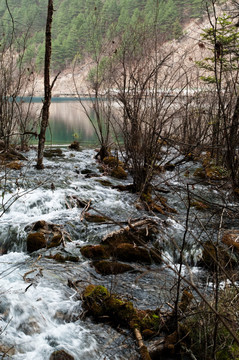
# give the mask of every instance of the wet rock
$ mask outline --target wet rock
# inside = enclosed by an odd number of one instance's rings
[[[158,231],[157,223],[150,219],[143,219],[137,221],[131,222],[129,226],[125,226],[124,228],[114,231],[108,234],[102,239],[101,244],[103,245],[107,245],[111,248],[115,249],[119,244],[124,243],[129,243],[139,245],[143,242],[147,242],[153,240]]]
[[[164,169],[167,171],[174,171],[175,167],[175,164],[169,162],[164,165]]]
[[[69,354],[64,350],[57,350],[53,352],[50,357],[49,360],[74,360],[75,358]]]
[[[47,247],[48,248],[56,247],[60,245],[62,241],[62,234],[58,234],[54,236],[53,236],[51,240],[48,242]]]
[[[13,346],[8,346],[4,344],[0,344],[0,353],[1,359],[8,359],[12,358],[12,357],[16,352],[15,347]]]
[[[121,325],[128,328],[133,329],[137,328],[141,331],[147,329],[151,330],[155,333],[159,328],[161,321],[160,315],[156,309],[156,311],[150,310],[139,310],[133,307],[133,304],[129,301],[127,301],[114,294],[110,293],[105,287],[97,285],[88,285],[82,294],[83,303],[83,307],[87,312],[88,315],[92,315],[95,319],[99,320],[103,320],[107,317],[111,322],[115,326]]]
[[[139,262],[151,264],[151,258],[147,249],[143,247],[139,247],[132,244],[125,243],[121,243],[115,250],[115,255],[118,260],[129,262]]]
[[[18,327],[18,331],[22,331],[24,334],[28,335],[32,335],[38,333],[40,333],[40,328],[37,322],[33,319],[29,319],[29,321],[21,323],[22,324]]]
[[[112,187],[113,186],[111,182],[107,180],[95,180],[103,186],[108,187]]]
[[[79,141],[74,141],[69,145],[69,149],[77,151],[81,150],[80,149],[80,145]]]
[[[124,180],[125,179],[127,178],[127,174],[125,170],[124,171],[123,167],[119,166],[115,168],[111,171],[110,175],[115,178]]]
[[[114,261],[110,261],[102,260],[101,261],[93,262],[93,266],[94,266],[97,272],[103,275],[111,275],[111,274],[115,275],[123,273],[134,270],[134,269],[132,266],[118,262]]]
[[[237,264],[237,261],[234,255],[234,254],[228,252],[225,248],[220,245],[216,245],[211,242],[212,241],[208,241],[204,244],[203,245],[203,249],[202,258],[198,265],[201,266],[205,266],[209,269],[213,271],[215,271],[217,264],[216,258],[217,259],[218,257],[218,261],[220,265],[220,266],[226,269],[230,269],[234,268]]]
[[[35,231],[39,231],[37,230],[42,229],[47,230],[47,226],[48,226],[46,221],[42,220],[40,220],[33,224],[32,230]]]
[[[64,156],[62,150],[58,148],[51,148],[44,151],[44,157],[49,158],[56,157],[60,157]]]
[[[41,220],[25,227],[25,230],[30,232],[28,235],[26,240],[27,244],[27,251],[32,252],[38,250],[42,248],[50,248],[59,246],[62,242],[65,236],[69,241],[70,239],[69,235],[64,231],[60,225],[48,223],[43,220]]]
[[[26,242],[27,242],[27,251],[31,253],[32,252],[36,251],[43,248],[46,248],[47,244],[47,241],[43,233],[39,232],[34,232],[36,233],[32,233],[28,234]]]
[[[89,222],[102,223],[106,222],[108,220],[103,216],[95,214],[91,214],[88,212],[86,212],[84,216],[85,220]]]
[[[46,257],[49,258],[54,259],[56,261],[62,263],[67,262],[65,261],[77,262],[79,261],[79,257],[72,255],[68,255],[64,256],[64,255],[60,253],[56,253],[56,254],[48,256]]]
[[[83,246],[80,250],[82,255],[88,258],[96,260],[101,259],[105,259],[109,257],[110,255],[109,247],[108,246],[100,245],[85,245],[87,246]]]

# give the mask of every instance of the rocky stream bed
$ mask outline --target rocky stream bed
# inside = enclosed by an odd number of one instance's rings
[[[0,221],[0,272],[1,286],[0,309],[0,357],[6,359],[31,360],[77,359],[81,360],[100,359],[140,359],[139,345],[132,335],[132,328],[123,324],[113,324],[109,313],[100,313],[96,322],[94,314],[88,318],[84,302],[84,291],[89,285],[102,286],[111,294],[117,294],[121,301],[130,302],[138,312],[155,310],[154,319],[165,319],[173,310],[177,287],[178,270],[187,279],[192,279],[203,295],[211,292],[210,268],[214,266],[210,256],[211,239],[216,242],[220,231],[220,249],[223,266],[231,272],[237,266],[238,204],[229,187],[223,186],[221,180],[198,172],[201,164],[186,160],[174,150],[165,156],[164,166],[154,181],[154,206],[149,208],[139,201],[139,196],[129,191],[132,180],[128,173],[120,180],[107,163],[102,171],[95,157],[95,152],[91,149],[75,151],[66,147],[46,151],[45,170],[37,171],[34,167],[36,153],[34,149],[23,155],[29,160],[13,161],[1,171],[2,209]],[[160,332],[151,326],[145,334],[144,341],[153,359],[174,359],[174,340],[168,341],[164,331]],[[156,340],[163,353],[154,355],[152,348]],[[181,244],[184,248],[182,269],[179,264]],[[188,291],[188,283],[182,283],[182,291]],[[190,212],[187,220],[188,200],[190,194]],[[207,251],[205,244],[209,241]]]

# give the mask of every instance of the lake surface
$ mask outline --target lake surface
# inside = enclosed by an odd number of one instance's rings
[[[84,146],[97,144],[98,140],[94,130],[80,102],[77,98],[52,98],[52,102],[50,108],[49,128],[47,129],[46,140],[46,145],[54,144],[58,144],[62,145],[71,143],[72,141],[77,140]],[[33,98],[32,112],[33,116],[39,116],[42,108],[42,98]],[[90,99],[82,99],[83,103],[92,119],[94,119],[94,112],[92,109],[92,103]],[[28,103],[30,99],[27,98],[23,100]]]

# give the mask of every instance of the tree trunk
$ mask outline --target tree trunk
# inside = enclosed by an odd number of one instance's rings
[[[45,37],[45,53],[44,76],[44,101],[42,111],[41,129],[40,130],[38,146],[38,155],[36,167],[38,169],[44,169],[43,160],[43,155],[45,143],[45,135],[49,120],[49,109],[51,101],[51,96],[50,73],[51,49],[51,29],[53,17],[53,0],[48,0],[48,9],[46,26]]]

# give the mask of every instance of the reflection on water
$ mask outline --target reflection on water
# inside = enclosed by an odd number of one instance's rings
[[[83,108],[78,99],[70,98],[53,98],[50,108],[49,128],[47,129],[46,140],[46,144],[68,144],[77,139],[80,143],[85,145],[90,144],[97,144],[97,138],[93,128]],[[32,112],[39,116],[41,111],[42,105],[42,98],[33,98],[33,107]],[[92,104],[90,100],[84,99],[84,105],[93,119],[94,115],[92,108]]]

